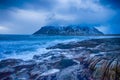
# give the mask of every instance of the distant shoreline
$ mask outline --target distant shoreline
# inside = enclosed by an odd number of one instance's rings
[[[12,35],[25,36],[32,36],[30,35],[37,36],[120,36],[120,34],[110,34],[98,35],[55,35],[43,34],[0,34],[0,36],[3,35],[1,36],[8,35]]]

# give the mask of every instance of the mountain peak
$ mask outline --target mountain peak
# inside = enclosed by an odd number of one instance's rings
[[[41,29],[35,32],[34,35],[70,35],[74,36],[83,35],[83,36],[88,35],[103,35],[103,33],[96,29],[97,28],[91,27],[78,25],[74,25],[62,26],[53,26],[49,25],[51,26],[45,26],[41,27]]]

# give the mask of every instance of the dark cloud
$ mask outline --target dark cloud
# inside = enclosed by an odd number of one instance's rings
[[[120,0],[100,0],[101,3],[106,6],[114,9],[120,9]]]
[[[56,1],[56,0],[51,1],[49,0],[0,0],[0,9],[4,9],[17,8],[24,8],[31,9],[29,8],[34,9],[40,8],[39,9],[43,8],[44,9],[48,9],[53,7]]]
[[[118,0],[78,0],[0,0],[0,33],[6,33],[31,34],[35,31],[39,29],[41,27],[45,25],[59,25],[82,24],[80,25],[84,24],[90,26],[90,25],[95,26],[101,26],[102,24],[102,27],[98,27],[102,30],[105,31],[112,33],[118,33],[118,31],[120,28],[116,26],[120,26],[120,22],[119,24],[120,19],[119,15],[120,11],[119,12],[120,4],[119,6],[120,1]]]
[[[119,17],[120,11],[120,0],[100,0],[100,3],[107,8],[108,8],[114,11],[115,13],[113,17],[111,17],[109,21],[105,23],[109,25],[108,29],[109,27],[109,33],[113,33],[120,34],[120,15]]]
[[[13,7],[22,7],[24,5],[24,1],[22,0],[0,0],[0,7],[1,9],[5,9]]]

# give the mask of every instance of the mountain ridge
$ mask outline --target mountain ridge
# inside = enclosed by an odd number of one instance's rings
[[[34,33],[32,34],[35,35],[72,35],[74,36],[77,35],[75,36],[80,35],[85,35],[83,36],[88,35],[104,35],[104,34],[94,27],[90,27],[86,26],[75,25],[61,26],[53,26],[49,25],[51,26],[44,26],[40,28],[42,29],[40,29]]]

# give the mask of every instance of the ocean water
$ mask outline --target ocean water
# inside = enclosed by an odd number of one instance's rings
[[[87,39],[98,38],[108,38],[105,36],[44,36],[28,35],[0,35],[0,60],[10,58],[24,59],[25,60],[32,59],[34,55],[38,55],[43,54],[51,50],[47,50],[46,47],[52,46],[58,43],[66,43],[72,41],[79,41]],[[112,36],[107,36],[110,37]]]

